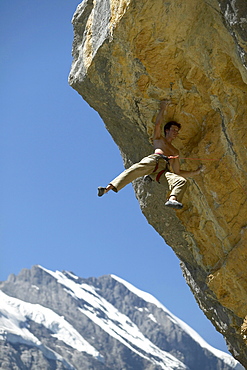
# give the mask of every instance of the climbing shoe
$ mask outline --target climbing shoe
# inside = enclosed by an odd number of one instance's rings
[[[172,208],[179,209],[183,208],[183,207],[182,203],[179,202],[175,200],[168,200],[165,204],[165,206]]]
[[[100,197],[104,195],[105,193],[105,189],[107,188],[102,187],[98,187],[98,196]]]

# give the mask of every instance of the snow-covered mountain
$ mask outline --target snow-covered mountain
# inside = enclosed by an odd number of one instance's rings
[[[124,370],[155,370],[166,369],[215,370],[244,369],[241,365],[229,355],[212,347],[203,340],[196,332],[166,309],[162,304],[151,295],[140,290],[123,280],[113,275],[103,276],[99,278],[83,279],[69,272],[53,272],[40,266],[35,266],[30,270],[22,270],[18,276],[10,275],[7,281],[0,283],[0,369],[19,369],[44,370],[48,369],[107,370],[111,369]]]

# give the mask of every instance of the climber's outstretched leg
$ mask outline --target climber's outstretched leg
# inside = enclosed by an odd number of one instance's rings
[[[125,170],[108,184],[107,187],[98,187],[98,196],[101,196],[105,194],[109,191],[112,190],[115,192],[117,192],[130,183],[136,179],[152,173],[156,167],[157,166],[157,162],[161,157],[157,154],[152,154],[148,156],[143,158],[140,162],[133,164],[132,166]]]

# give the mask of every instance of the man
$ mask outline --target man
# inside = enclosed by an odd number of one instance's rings
[[[181,209],[183,206],[181,202],[187,185],[187,181],[186,178],[199,174],[201,170],[200,166],[196,171],[185,171],[180,169],[179,156],[179,152],[172,144],[172,142],[177,136],[181,127],[180,123],[173,121],[168,122],[164,127],[164,137],[162,134],[161,126],[163,119],[164,113],[170,102],[165,100],[160,103],[160,110],[157,116],[154,131],[153,139],[154,153],[144,158],[138,163],[134,164],[129,168],[124,171],[117,177],[109,183],[106,188],[102,187],[98,187],[98,196],[102,196],[110,190],[117,192],[134,180],[143,176],[147,176],[161,184],[165,182],[168,182],[170,193],[169,199],[166,201],[165,205],[172,208]]]

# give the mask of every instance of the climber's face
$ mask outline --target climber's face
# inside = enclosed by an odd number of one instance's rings
[[[173,124],[169,130],[166,130],[166,138],[175,139],[177,136],[179,132],[179,128],[176,126],[174,125]]]

